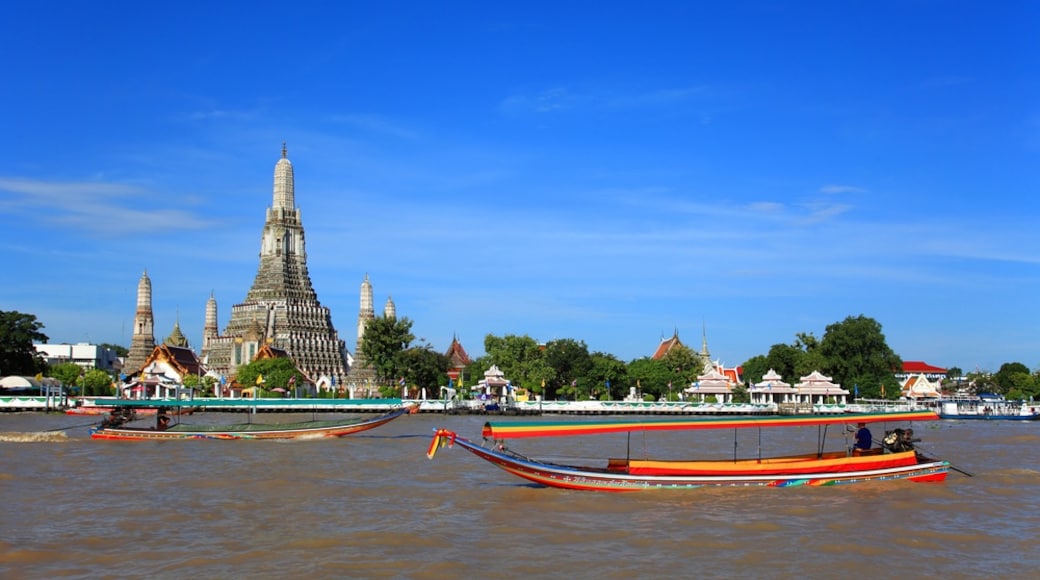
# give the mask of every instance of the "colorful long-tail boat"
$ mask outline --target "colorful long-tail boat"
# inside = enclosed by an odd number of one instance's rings
[[[365,419],[333,420],[316,420],[279,424],[245,423],[230,425],[208,425],[179,423],[170,425],[163,414],[158,415],[156,425],[152,427],[132,427],[121,424],[120,419],[108,420],[90,430],[91,439],[110,440],[230,439],[287,439],[340,437],[376,428],[406,414],[414,413],[416,409],[413,405],[405,405],[400,408],[379,416]],[[118,410],[112,414],[117,415]]]
[[[858,424],[927,421],[939,419],[933,411],[908,412],[827,416],[782,416],[712,419],[669,419],[647,420],[487,422],[483,429],[483,443],[474,442],[446,429],[437,429],[426,455],[432,459],[440,447],[457,445],[512,474],[544,486],[579,490],[614,491],[697,488],[707,486],[758,486],[781,487],[804,485],[818,486],[889,480],[906,480],[918,482],[937,482],[945,479],[951,466],[949,462],[925,457],[913,448],[823,451],[827,426],[850,428]],[[802,427],[819,426],[822,435],[817,451],[802,455],[694,460],[665,460],[646,458],[608,458],[598,465],[573,465],[539,460],[522,455],[507,447],[506,440],[536,437],[553,437],[618,433],[678,431],[713,429],[753,429]]]

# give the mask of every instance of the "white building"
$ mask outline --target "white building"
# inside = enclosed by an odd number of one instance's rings
[[[119,373],[122,369],[122,362],[115,352],[105,347],[86,343],[76,344],[34,344],[35,348],[50,366],[65,363],[73,363],[85,369],[99,369]]]
[[[751,402],[755,404],[792,404],[797,402],[798,391],[788,383],[782,380],[782,376],[777,373],[774,369],[770,368],[768,372],[763,376],[761,381],[750,385],[748,390]]]
[[[698,376],[696,381],[684,390],[687,400],[705,402],[732,403],[733,391],[729,378],[721,373],[715,368],[710,368],[706,374]]]

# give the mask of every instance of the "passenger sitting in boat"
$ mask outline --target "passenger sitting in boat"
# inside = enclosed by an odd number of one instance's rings
[[[865,451],[871,449],[872,443],[872,434],[863,421],[857,424],[858,429],[855,434],[855,439],[854,450],[858,450]]]
[[[118,427],[125,423],[126,419],[125,417],[118,408],[114,408],[106,418],[101,422],[101,428],[113,428]]]
[[[164,411],[160,411],[157,416],[157,421],[156,430],[163,431],[168,427],[170,420],[169,416],[166,415]]]

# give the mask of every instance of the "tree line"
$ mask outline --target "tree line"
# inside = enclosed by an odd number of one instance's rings
[[[526,335],[487,335],[484,339],[484,355],[472,361],[461,373],[462,388],[473,386],[495,364],[514,385],[549,399],[585,399],[618,400],[634,389],[646,399],[674,400],[705,371],[704,360],[691,349],[681,344],[657,360],[647,356],[625,362],[610,353],[591,352],[583,341],[571,338],[557,339],[543,344]],[[827,326],[822,338],[810,333],[798,333],[790,344],[773,344],[765,354],[753,356],[742,364],[744,385],[738,385],[734,397],[739,401],[746,397],[746,383],[757,382],[771,368],[791,383],[817,369],[860,397],[898,399],[900,383],[894,375],[902,370],[902,360],[887,344],[880,323],[861,314]],[[402,384],[436,393],[446,384],[451,361],[422,339],[416,341],[409,317],[381,317],[367,322],[360,350],[379,378],[379,389],[385,397],[398,396]],[[35,315],[12,311],[0,311],[0,376],[42,374],[82,388],[85,395],[108,394],[115,377],[100,369],[85,371],[71,362],[48,366],[32,345],[49,341]],[[1031,371],[1024,363],[1008,362],[995,373],[980,371],[965,374],[958,368],[949,368],[945,388],[959,388],[971,393],[992,392],[1014,400],[1040,397],[1040,369]],[[249,386],[263,376],[262,385],[284,386],[305,380],[289,359],[272,359],[240,366],[237,383]],[[204,376],[200,385],[205,389],[213,389],[213,379]],[[123,357],[128,353],[125,347],[105,344]],[[186,378],[185,383],[198,381],[197,377]]]
[[[625,363],[609,353],[590,352],[583,341],[570,338],[558,339],[542,344],[527,335],[488,335],[484,338],[484,355],[472,361],[463,371],[463,387],[475,384],[493,364],[498,367],[514,386],[548,398],[620,400],[633,388],[646,399],[677,400],[680,391],[695,382],[705,371],[704,360],[684,344],[672,349],[657,361],[648,355]],[[903,360],[888,346],[880,322],[860,314],[829,325],[820,339],[812,333],[797,333],[793,342],[773,344],[765,354],[753,356],[741,365],[745,383],[736,387],[735,400],[746,400],[746,384],[759,381],[771,368],[792,384],[816,369],[861,398],[898,399],[902,382],[894,376],[902,371]],[[428,345],[412,346],[411,321],[407,318],[375,318],[366,327],[361,348],[391,395],[402,378],[409,384],[435,389],[447,382],[444,373],[450,364],[446,356],[432,351]],[[956,388],[960,383],[968,392],[993,392],[1014,399],[1040,397],[1040,370],[1031,372],[1023,363],[1005,363],[997,373],[975,372],[965,376],[959,367],[948,369],[946,385]]]

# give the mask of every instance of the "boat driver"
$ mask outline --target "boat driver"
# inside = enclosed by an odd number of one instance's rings
[[[124,424],[127,420],[119,408],[113,408],[110,412],[109,416],[104,419],[101,424],[101,428],[116,428]]]
[[[912,428],[908,428],[903,432],[902,443],[902,450],[905,451],[914,450],[914,439],[913,437],[914,433]]]

